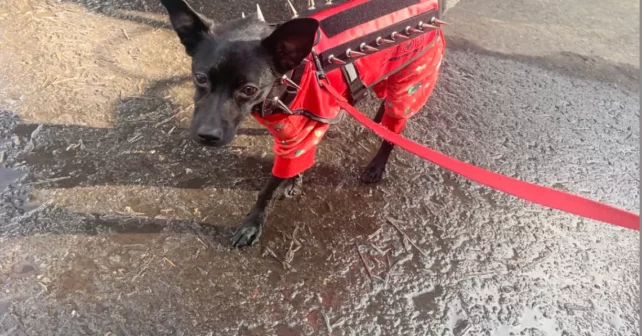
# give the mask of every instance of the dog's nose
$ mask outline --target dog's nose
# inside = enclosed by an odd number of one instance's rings
[[[200,129],[197,134],[198,138],[202,141],[208,143],[215,143],[221,140],[222,136],[222,132],[221,129],[217,129],[210,128],[206,129]]]

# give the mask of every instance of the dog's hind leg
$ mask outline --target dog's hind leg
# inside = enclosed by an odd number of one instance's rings
[[[378,111],[373,120],[373,121],[377,123],[381,123],[382,120],[385,113],[385,100],[383,100],[381,105]]]
[[[361,181],[368,184],[380,182],[382,179],[391,153],[394,147],[394,145],[384,140],[378,152],[363,172],[361,176]]]
[[[363,172],[360,179],[364,183],[370,184],[379,182],[383,177],[387,163],[394,147],[394,145],[384,140],[378,152]],[[374,119],[375,122],[380,123],[385,113],[385,100],[380,107]]]
[[[258,242],[270,208],[275,198],[275,193],[279,188],[287,179],[280,178],[273,175],[271,175],[267,183],[260,192],[257,200],[254,206],[241,225],[237,230],[233,238],[233,247],[240,247],[251,246]]]
[[[406,126],[407,120],[418,113],[426,104],[431,94],[437,79],[443,53],[443,42],[427,51],[422,55],[399,71],[377,85],[379,89],[383,89],[380,96],[385,98],[374,120],[387,129],[397,134],[401,134]],[[361,181],[365,183],[375,183],[380,181],[383,176],[394,145],[384,141],[376,155],[361,175]]]

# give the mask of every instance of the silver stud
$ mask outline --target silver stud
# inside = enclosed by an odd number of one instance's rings
[[[291,10],[293,14],[292,18],[297,18],[299,15],[296,9],[293,5],[291,1],[290,0],[286,0],[287,3]]]
[[[281,99],[277,96],[273,98],[272,102],[284,111],[285,113],[290,114],[294,114],[294,113],[283,101],[279,100]]]
[[[316,9],[315,0],[308,0],[308,10],[314,10]]]
[[[396,42],[393,40],[388,39],[380,37],[379,36],[376,40],[376,44],[379,45],[388,44],[392,44]]]
[[[298,91],[301,90],[301,87],[293,81],[286,75],[283,75],[282,79],[281,77],[281,83],[286,86],[294,88]]]
[[[402,34],[396,33],[398,32],[394,32],[391,34],[391,38],[394,42],[397,38],[405,39],[409,39],[409,37]]]
[[[361,52],[354,51],[349,48],[349,49],[346,50],[346,56],[350,58],[354,58],[359,57],[366,56],[366,54]]]
[[[424,29],[439,29],[439,27],[434,25],[423,23],[425,22],[420,21],[418,25],[419,29],[423,30]]]
[[[266,22],[265,18],[262,12],[259,4],[257,4],[257,14],[258,20],[262,22]]]
[[[333,55],[331,55],[328,57],[328,61],[332,64],[344,65],[348,63],[338,58]]]
[[[438,26],[444,25],[448,25],[448,23],[444,21],[438,19],[434,17],[431,20],[431,24],[436,25],[440,25]]]
[[[244,12],[242,12],[241,15],[242,18],[246,18],[246,16]]]
[[[414,33],[420,34],[418,33],[423,33],[424,32],[420,30],[412,27],[410,26],[409,26],[404,29],[406,35],[410,35]]]
[[[363,52],[374,52],[379,51],[379,49],[371,46],[365,43],[362,43],[360,46],[360,50]]]
[[[327,5],[328,6],[333,4],[333,0],[326,0],[325,5]]]

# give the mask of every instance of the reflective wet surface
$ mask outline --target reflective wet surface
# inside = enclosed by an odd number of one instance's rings
[[[376,186],[361,186],[357,177],[379,145],[376,137],[349,120],[333,128],[318,152],[318,164],[305,176],[303,196],[275,204],[259,247],[232,251],[230,237],[249,209],[271,168],[271,138],[258,124],[248,120],[230,148],[204,149],[190,141],[185,128],[190,118],[191,91],[188,60],[156,1],[14,0],[0,3],[0,264],[0,335],[639,335],[638,234],[532,205],[473,183],[398,150],[394,153],[385,181]],[[576,193],[633,211],[639,212],[639,128],[637,3],[603,4],[520,4],[513,8],[499,1],[464,0],[448,14],[448,49],[439,85],[425,110],[411,121],[406,136],[465,161],[518,178]],[[193,1],[195,7],[219,20],[253,12],[253,2]],[[618,37],[598,35],[591,48],[585,48],[587,36],[596,33],[583,20],[608,14],[620,18],[601,25],[621,32]],[[284,18],[287,8],[279,3],[261,3],[268,19]],[[378,103],[372,99],[358,107],[373,115]],[[554,9],[564,10],[574,8],[565,21],[555,17]]]

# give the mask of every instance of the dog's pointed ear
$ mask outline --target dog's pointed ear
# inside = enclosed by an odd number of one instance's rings
[[[288,21],[279,27],[268,37],[262,41],[262,45],[273,58],[276,70],[281,73],[285,73],[293,69],[301,63],[305,57],[309,55],[315,43],[319,24],[317,20],[309,18],[301,18]]]
[[[197,45],[201,41],[211,28],[212,22],[208,19],[195,11],[183,0],[161,0],[161,2],[169,12],[170,20],[174,29],[178,35],[182,44],[184,45],[188,55],[193,56]]]

